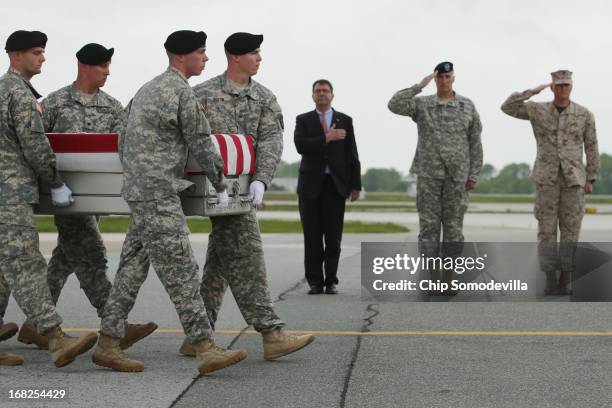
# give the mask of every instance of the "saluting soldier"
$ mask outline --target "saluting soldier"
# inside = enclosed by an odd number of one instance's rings
[[[78,71],[76,80],[71,84],[52,93],[43,100],[43,122],[46,133],[125,133],[125,114],[120,102],[100,89],[104,86],[110,73],[110,65],[114,50],[93,42],[82,47],[76,54],[78,62]],[[54,221],[58,231],[58,243],[49,262],[47,279],[53,302],[56,304],[65,283],[71,273],[75,273],[81,287],[100,317],[112,286],[107,276],[107,265],[106,250],[99,231],[97,218],[90,215],[55,215]],[[151,322],[145,325],[127,324],[125,337],[121,340],[121,347],[126,348],[153,332],[158,326]],[[48,337],[38,335],[32,322],[28,321],[22,325],[18,338],[20,342],[28,344],[33,343],[45,350],[48,346]]]
[[[443,252],[453,255],[461,245],[452,245],[464,242],[463,229],[463,221],[469,198],[468,192],[476,187],[483,161],[481,138],[482,127],[478,112],[471,100],[456,93],[453,89],[455,79],[453,63],[449,62],[442,62],[435,67],[433,73],[423,78],[421,82],[394,94],[388,104],[390,111],[399,115],[409,116],[417,124],[418,132],[417,150],[410,171],[417,176],[417,193],[416,202],[419,215],[419,248],[426,256],[438,256],[441,231],[443,232]],[[434,79],[437,90],[435,95],[417,96]]]
[[[530,121],[532,126],[537,145],[537,154],[531,177],[536,185],[536,198],[534,214],[538,222],[538,235],[540,262],[540,267],[546,274],[546,294],[567,294],[571,289],[571,276],[575,267],[574,256],[585,208],[585,194],[591,194],[600,163],[594,115],[586,108],[569,99],[573,88],[572,72],[565,70],[559,70],[551,73],[552,82],[521,92],[513,93],[501,106],[502,111],[513,117]],[[552,102],[535,102],[528,99],[548,88],[555,94]],[[557,253],[557,230],[560,231],[560,247]],[[586,168],[583,163],[583,150],[586,155]],[[557,265],[560,265],[560,272],[557,280]]]
[[[283,330],[284,324],[275,312],[268,287],[261,236],[255,210],[246,214],[211,217],[212,229],[209,240],[201,287],[201,291],[211,323],[216,322],[223,298],[228,284],[246,322],[263,335],[264,359],[275,359],[296,351],[310,344],[314,339],[313,335],[291,336]],[[214,133],[247,134],[253,137],[256,165],[249,187],[254,205],[261,206],[265,189],[269,186],[281,157],[283,144],[282,135],[284,126],[281,109],[273,93],[268,89],[251,78],[258,72],[262,60],[260,47],[264,36],[240,32],[230,35],[226,40],[224,46],[228,64],[226,72],[193,88],[201,102]],[[194,350],[186,340],[179,350],[182,354],[194,356]]]
[[[240,361],[247,356],[246,350],[225,350],[215,344],[204,304],[198,290],[198,269],[189,240],[189,231],[178,194],[194,184],[184,179],[188,150],[207,175],[220,197],[221,205],[227,206],[228,197],[223,176],[223,163],[210,138],[210,128],[202,108],[188,82],[189,77],[201,74],[208,59],[205,52],[206,33],[184,30],[171,33],[164,44],[169,60],[168,69],[141,87],[128,106],[127,129],[120,145],[124,176],[122,195],[129,205],[132,214],[129,228],[123,247],[118,270],[102,316],[100,339],[92,360],[95,364],[119,371],[142,371],[145,365],[129,358],[120,348],[120,340],[125,334],[125,320],[133,306],[138,292],[146,277],[151,263],[175,306],[185,333],[197,356],[198,371],[203,374],[221,369]]]
[[[37,177],[51,185],[52,204],[59,206],[69,206],[73,201],[71,191],[62,181],[57,170],[55,157],[45,136],[41,114],[42,110],[37,100],[40,96],[29,80],[41,72],[47,38],[43,32],[19,30],[8,36],[5,48],[10,58],[10,68],[0,81],[0,273],[26,317],[35,324],[39,335],[45,335],[48,339],[48,349],[56,366],[60,367],[71,363],[76,357],[93,347],[98,335],[90,333],[82,337],[71,337],[64,334],[60,326],[62,321],[56,310],[48,287],[46,262],[39,249],[38,233],[33,219],[33,205],[39,202]],[[21,357],[0,351],[0,365],[14,365],[23,363]]]

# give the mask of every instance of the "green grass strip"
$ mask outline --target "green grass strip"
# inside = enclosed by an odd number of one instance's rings
[[[344,224],[344,233],[399,233],[410,232],[409,228],[393,223],[366,223],[355,221],[346,221]],[[301,233],[302,231],[300,220],[267,220],[263,219],[259,221],[260,227],[262,233]],[[117,216],[110,217],[102,217],[100,221],[100,231],[104,233],[126,233],[129,222],[129,217]],[[211,230],[211,223],[209,218],[192,217],[187,219],[187,223],[192,233],[209,233]],[[39,232],[57,232],[51,216],[36,216],[35,221]]]

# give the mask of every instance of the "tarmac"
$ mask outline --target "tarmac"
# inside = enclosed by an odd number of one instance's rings
[[[571,303],[562,297],[546,302],[388,302],[362,295],[360,268],[361,242],[416,242],[418,228],[410,214],[347,213],[347,219],[401,223],[413,229],[409,234],[344,234],[338,295],[308,295],[303,275],[303,242],[301,234],[267,234],[263,237],[270,288],[278,313],[293,333],[315,333],[316,341],[306,349],[272,362],[264,361],[260,336],[247,327],[230,293],[226,296],[215,336],[220,345],[246,348],[250,354],[243,362],[210,375],[198,376],[194,359],[180,356],[178,350],[183,338],[182,329],[169,298],[152,270],[143,286],[130,317],[131,322],[155,321],[161,329],[128,350],[129,355],[146,363],[144,373],[118,373],[92,365],[90,351],[65,368],[55,369],[47,352],[17,342],[16,338],[0,343],[0,350],[20,353],[26,360],[21,367],[0,367],[0,407],[263,407],[574,407],[609,406],[612,399],[612,308],[606,303]],[[535,223],[523,214],[467,214],[465,240],[535,242]],[[65,320],[64,327],[73,333],[99,329],[99,319],[72,275],[59,299],[58,310]],[[585,241],[609,241],[612,216],[588,215],[581,238]],[[34,400],[11,402],[8,391],[22,389],[66,389],[68,397],[62,401]],[[123,234],[105,234],[111,279],[115,276]],[[199,264],[203,265],[208,234],[196,234],[191,237]],[[22,323],[24,316],[11,298],[6,320]],[[41,249],[47,257],[54,245],[55,234],[41,234]],[[263,217],[279,217],[277,212],[259,213]]]

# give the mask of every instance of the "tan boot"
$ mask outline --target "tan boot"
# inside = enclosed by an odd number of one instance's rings
[[[155,331],[158,327],[158,325],[152,322],[149,322],[145,324],[130,324],[126,322],[125,325],[125,333],[124,337],[120,341],[120,348],[124,350],[130,347],[135,343],[146,337]]]
[[[34,324],[30,322],[26,321],[22,326],[19,332],[18,341],[25,344],[32,344],[36,345],[40,349],[48,350],[49,345],[49,341],[48,337],[43,335],[39,335]]]
[[[263,340],[264,356],[264,360],[273,360],[294,352],[299,350],[313,342],[315,338],[310,334],[297,336],[289,335],[283,330],[279,328],[268,332],[262,333]]]
[[[59,326],[50,330],[45,333],[49,340],[49,351],[56,367],[63,367],[73,362],[76,357],[84,353],[90,349],[95,345],[97,338],[97,334],[93,333],[89,333],[81,337],[74,337],[66,335]]]
[[[139,361],[131,359],[120,349],[120,339],[101,334],[95,351],[92,357],[93,363],[99,366],[110,368],[117,371],[124,372],[142,372],[144,369],[144,364]]]
[[[0,351],[0,366],[4,365],[7,366],[11,366],[22,365],[24,360],[21,356],[6,352],[4,352]]]
[[[206,374],[228,367],[241,361],[247,356],[247,351],[243,349],[233,350],[227,350],[217,346],[213,340],[204,340],[191,345],[196,351],[196,358],[199,372],[202,374]]]
[[[179,350],[179,353],[185,355],[183,356],[196,357],[196,350],[192,344],[185,338]]]
[[[8,339],[14,336],[17,332],[19,328],[17,324],[15,323],[9,322],[11,323],[7,323],[0,326],[0,341],[3,341]]]

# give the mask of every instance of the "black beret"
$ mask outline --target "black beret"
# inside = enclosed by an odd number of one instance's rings
[[[19,30],[14,32],[8,37],[6,42],[5,49],[7,52],[14,51],[19,51],[26,50],[31,48],[40,47],[46,47],[47,38],[46,34],[39,31],[31,31]]]
[[[114,53],[114,48],[107,49],[103,46],[99,44],[95,43],[89,43],[82,47],[76,54],[77,59],[81,63],[89,65],[98,65],[103,64],[111,60]]]
[[[207,36],[203,31],[180,30],[169,35],[164,45],[166,50],[174,54],[181,55],[190,53],[200,48],[205,48]]]
[[[233,55],[241,55],[249,53],[260,47],[260,46],[263,41],[263,35],[259,35],[242,32],[238,32],[229,36],[226,40],[224,44],[225,50],[229,53]]]
[[[443,73],[448,73],[453,71],[454,69],[452,62],[445,61],[438,64],[434,69],[435,72],[436,70],[438,74]]]

